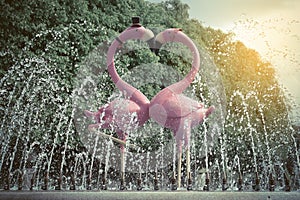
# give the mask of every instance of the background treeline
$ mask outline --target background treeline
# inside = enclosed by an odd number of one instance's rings
[[[288,116],[288,106],[282,91],[277,82],[274,69],[270,63],[263,61],[255,50],[247,48],[243,43],[233,40],[234,33],[227,33],[204,26],[197,20],[189,18],[188,12],[189,6],[177,0],[171,0],[160,3],[153,3],[142,0],[42,0],[29,1],[17,0],[0,0],[0,65],[1,91],[0,95],[1,137],[2,144],[1,149],[0,168],[2,176],[8,171],[21,170],[30,165],[26,159],[32,149],[38,149],[37,152],[49,152],[38,158],[40,163],[46,160],[48,164],[42,165],[46,171],[47,167],[63,170],[62,163],[52,167],[51,162],[61,163],[63,159],[70,160],[74,153],[64,154],[57,154],[57,152],[81,152],[80,143],[75,136],[76,130],[73,120],[75,114],[72,109],[72,92],[75,87],[74,81],[80,68],[80,63],[100,44],[104,44],[130,25],[132,16],[140,16],[143,26],[160,30],[172,27],[179,27],[201,47],[207,51],[213,59],[222,80],[225,94],[224,109],[224,126],[220,128],[220,146],[211,150],[211,156],[221,160],[221,152],[224,153],[224,144],[226,157],[233,158],[238,154],[243,171],[254,172],[253,156],[256,156],[260,168],[268,168],[270,164],[283,163],[285,167],[283,171],[288,171],[290,175],[294,174],[293,168],[297,155],[292,137],[293,132],[291,128]],[[134,53],[123,55],[119,62],[122,68],[150,62],[159,59],[149,50],[142,50]],[[184,75],[190,64],[175,56],[169,55],[165,52],[164,62],[171,66],[176,66],[178,71]],[[107,84],[104,91],[111,92],[114,86],[106,75]],[[154,95],[153,89],[145,87],[143,92]],[[230,161],[223,160],[224,172]],[[251,149],[254,140],[255,152]],[[162,89],[154,85],[158,91]],[[32,165],[38,161],[33,161]]]

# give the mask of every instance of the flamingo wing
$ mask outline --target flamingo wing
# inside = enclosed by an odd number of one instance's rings
[[[125,129],[124,126],[130,125],[130,121],[134,120],[134,117],[137,116],[138,111],[139,113],[140,108],[136,103],[130,100],[121,98],[122,99],[116,99],[109,103],[101,107],[97,112],[85,111],[84,112],[87,117],[93,117],[96,123],[96,124],[92,125],[97,128],[101,127],[102,128],[111,128],[111,126],[116,126],[116,128]]]
[[[200,103],[184,95],[180,94],[178,95],[173,95],[167,99],[166,99],[162,105],[169,119],[170,118],[181,118],[186,116],[202,108],[203,108],[203,104]]]

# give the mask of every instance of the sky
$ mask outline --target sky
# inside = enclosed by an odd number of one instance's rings
[[[232,32],[236,34],[235,39],[243,42],[247,47],[255,49],[260,54],[263,59],[272,63],[277,73],[277,77],[287,96],[291,98],[294,102],[293,111],[291,114],[291,118],[294,124],[300,125],[300,38],[300,14],[298,14],[300,9],[300,0],[181,0],[181,2],[188,4],[190,8],[189,12],[190,18],[196,18],[205,26],[209,26],[216,29],[220,29],[225,32]],[[161,2],[161,0],[150,0],[153,2]]]

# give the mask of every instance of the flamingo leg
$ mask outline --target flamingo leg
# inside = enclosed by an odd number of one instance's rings
[[[190,151],[189,146],[186,150],[186,162],[187,170],[186,168],[187,171],[187,175],[189,179],[190,177]]]
[[[126,190],[125,177],[125,169],[126,153],[126,149],[125,145],[121,143],[120,146],[120,165],[121,163],[120,170],[120,190]],[[121,141],[124,141],[122,142],[126,143],[126,135],[123,131],[119,130],[118,129],[117,134]]]
[[[178,168],[177,175],[177,187],[180,188],[181,186],[181,170],[182,156],[182,152],[181,147],[178,152],[178,164],[177,168],[178,166],[177,170]]]
[[[120,186],[120,190],[124,190],[126,189],[125,182],[125,168],[126,152],[126,148],[125,150],[124,145],[121,145],[120,151],[121,159],[120,157],[121,161],[121,170],[120,168],[121,173],[120,180],[121,184]]]
[[[191,174],[190,159],[190,147],[187,147],[186,152],[186,162],[187,170],[186,168],[187,172],[186,170],[187,174],[187,190],[192,190],[192,186],[191,183],[192,185]]]
[[[187,120],[189,121],[186,121],[185,132],[184,138],[186,150],[186,165],[187,181],[187,190],[191,190],[192,189],[191,182],[191,173],[190,156],[190,144],[191,128],[191,120]]]

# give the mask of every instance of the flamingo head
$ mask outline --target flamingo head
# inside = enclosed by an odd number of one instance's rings
[[[155,40],[160,43],[163,44],[170,41],[174,41],[172,40],[177,36],[175,35],[182,31],[182,29],[176,28],[169,28],[171,29],[166,29],[166,30],[162,32],[157,35]]]
[[[147,41],[153,38],[154,36],[154,35],[152,31],[148,29],[144,29],[144,33],[142,37],[141,38],[142,41]]]
[[[130,27],[120,34],[119,39],[123,42],[127,40],[134,39],[139,39],[146,42],[154,37],[154,36],[153,32],[149,29],[144,28],[143,26],[139,27],[138,27],[132,26],[134,27]]]
[[[155,37],[154,36],[154,35],[152,31],[148,29],[145,29],[140,23],[140,17],[139,17],[135,16],[137,17],[132,17],[132,24],[131,28],[136,28],[135,31],[137,33],[132,33],[133,38],[137,39],[141,39],[143,41],[147,41]],[[137,32],[142,32],[142,34],[141,34]]]

